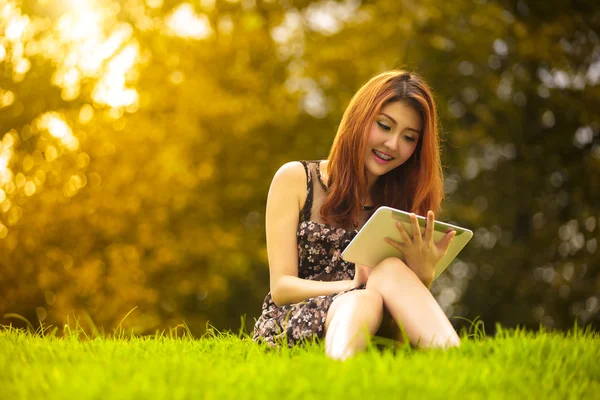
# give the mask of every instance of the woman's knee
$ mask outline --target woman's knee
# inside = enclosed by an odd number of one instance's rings
[[[335,301],[340,300],[340,307],[349,307],[353,309],[357,312],[368,316],[370,315],[383,314],[383,299],[380,293],[376,291],[368,289],[362,289],[349,292],[342,295]]]
[[[407,265],[404,261],[396,257],[388,257],[376,265],[370,273],[367,283],[367,289],[371,289],[374,291],[380,292],[379,287],[393,278],[402,277],[410,279],[416,276],[412,270]]]
[[[399,258],[395,257],[388,257],[376,265],[372,272],[370,276],[374,274],[378,275],[387,273],[391,272],[402,273],[409,273],[413,271],[408,267],[406,263]]]
[[[376,291],[368,289],[363,289],[346,293],[338,297],[332,304],[329,310],[326,321],[326,331],[333,317],[339,313],[350,313],[353,318],[368,321],[374,321],[380,324],[383,317],[384,308],[383,303],[383,299],[380,293]]]
[[[383,313],[383,299],[380,293],[376,291],[370,289],[357,290],[349,293],[356,293],[353,300],[357,303],[358,307],[364,308],[365,311],[374,312],[379,312]]]

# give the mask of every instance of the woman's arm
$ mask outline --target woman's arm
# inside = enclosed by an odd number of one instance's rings
[[[333,281],[315,281],[298,278],[298,254],[296,233],[299,221],[299,213],[305,202],[307,190],[306,175],[303,165],[299,162],[290,162],[283,165],[276,173],[272,181],[268,194],[266,210],[266,238],[270,278],[270,288],[273,301],[278,306],[299,302],[312,297],[332,294],[352,288],[354,284],[352,280]]]
[[[326,281],[322,281],[303,279],[296,276],[287,275],[280,278],[277,288],[278,294],[277,299],[271,291],[273,302],[278,306],[301,302],[309,298],[320,296],[333,294],[351,289],[354,285],[352,280]]]

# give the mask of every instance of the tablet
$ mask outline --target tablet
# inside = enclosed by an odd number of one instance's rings
[[[378,208],[344,250],[341,255],[343,260],[357,264],[373,267],[386,258],[391,257],[397,257],[404,261],[404,256],[401,251],[384,241],[385,236],[399,242],[403,241],[396,225],[399,220],[410,236],[412,229],[410,218],[410,213],[384,206]],[[446,269],[451,262],[472,238],[473,234],[471,230],[435,220],[434,225],[433,239],[437,244],[442,238],[448,229],[454,229],[456,233],[450,244],[446,254],[437,264],[435,269],[434,280]],[[416,215],[422,234],[427,221],[425,217]]]

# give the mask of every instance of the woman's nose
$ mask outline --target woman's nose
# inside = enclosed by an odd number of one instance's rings
[[[398,151],[398,143],[399,141],[398,136],[395,135],[395,136],[388,138],[386,142],[384,143],[386,147],[395,152]]]

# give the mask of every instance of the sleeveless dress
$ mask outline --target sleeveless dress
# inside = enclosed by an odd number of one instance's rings
[[[319,216],[320,205],[327,189],[320,176],[319,161],[300,161],[305,168],[307,179],[307,197],[303,208],[300,212],[297,230],[298,260],[298,278],[324,281],[353,280],[355,273],[355,265],[340,259],[341,253],[359,231],[333,227],[324,223],[313,221],[310,216]],[[286,342],[290,348],[305,340],[324,337],[326,317],[330,306],[337,297],[350,291],[364,289],[365,284],[356,288],[329,295],[313,297],[298,303],[278,306],[273,302],[270,291],[263,302],[261,315],[254,325],[253,341],[264,342],[271,347],[275,348]],[[320,184],[312,185],[316,179]],[[314,202],[316,193],[318,201]]]

